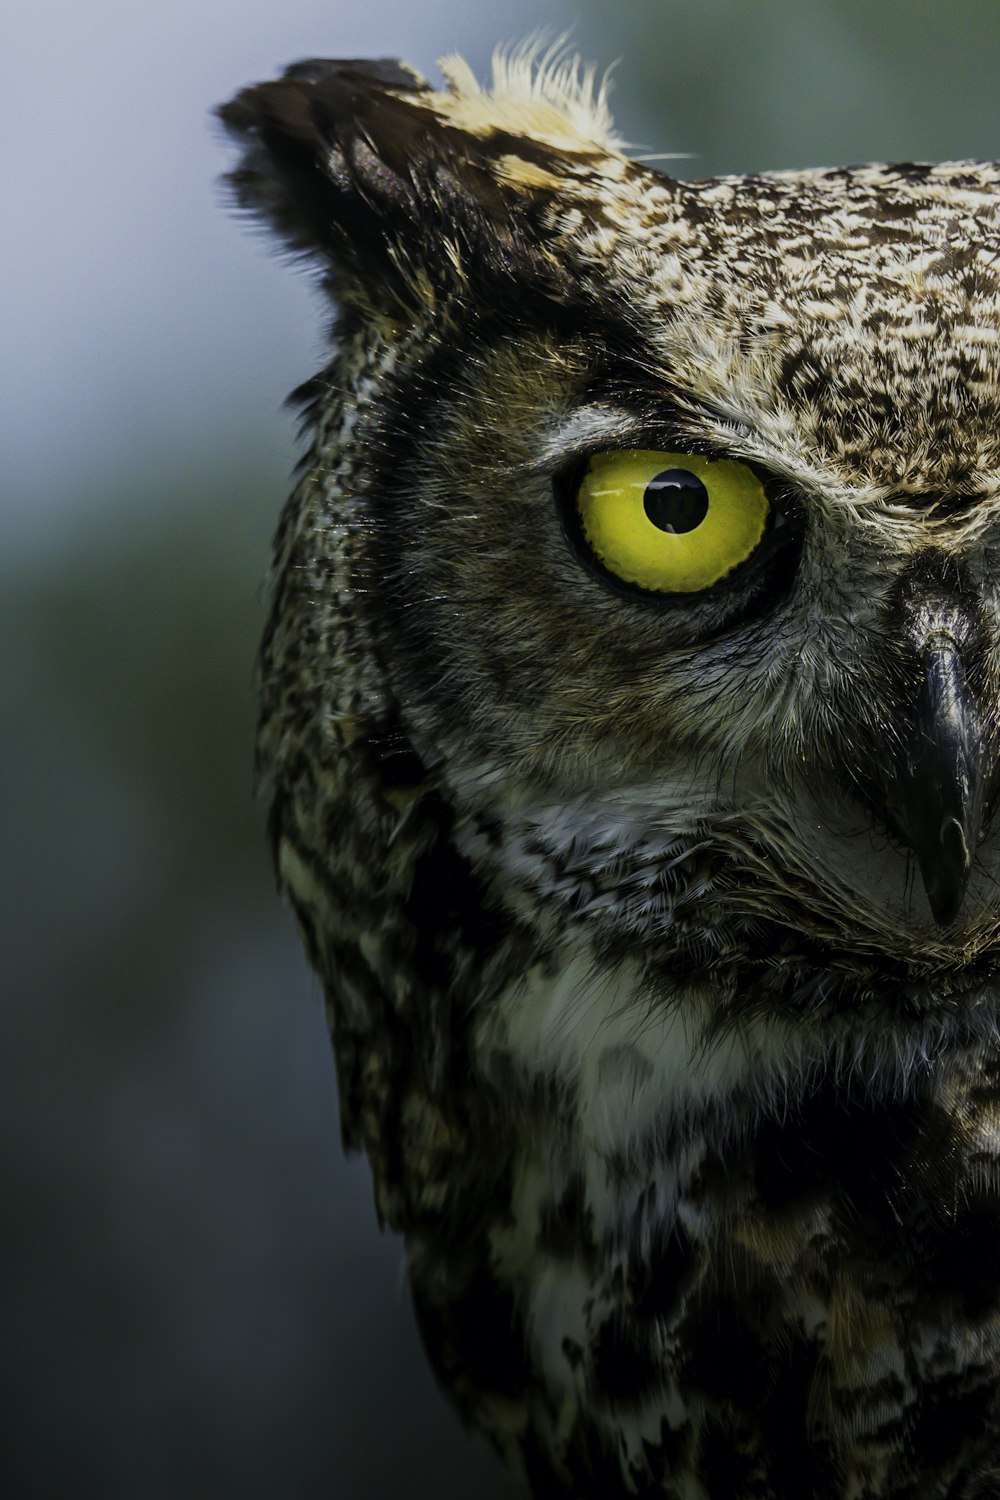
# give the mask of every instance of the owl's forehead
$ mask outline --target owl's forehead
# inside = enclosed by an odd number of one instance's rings
[[[859,264],[891,274],[894,265],[959,251],[963,267],[978,259],[988,268],[996,263],[1000,225],[1000,163],[907,163],[718,177],[690,182],[671,182],[667,192],[658,186],[655,173],[633,181],[632,199],[638,209],[645,202],[647,222],[655,240],[696,246],[700,255],[720,265],[738,265],[746,255],[756,264],[782,263],[790,277],[808,271],[835,286]]]
[[[710,409],[766,434],[773,429],[784,453],[798,442],[804,454],[820,455],[847,480],[906,489],[995,488],[1000,467],[1000,174],[994,164],[946,164],[933,166],[868,167],[715,179],[660,188],[652,174],[623,187],[609,264],[630,283],[629,296],[666,371]]]

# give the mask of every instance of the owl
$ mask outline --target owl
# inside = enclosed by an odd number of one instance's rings
[[[1000,1493],[1000,840],[991,830],[1000,771],[1000,166],[900,164],[679,181],[629,157],[614,130],[604,86],[576,60],[522,50],[497,55],[489,88],[457,56],[443,60],[441,90],[399,62],[304,61],[220,110],[243,155],[231,179],[238,200],[319,269],[337,312],[328,366],[298,392],[309,448],[275,539],[271,610],[261,654],[258,759],[277,871],[328,999],[346,1147],[368,1154],[380,1220],[405,1237],[409,1282],[428,1359],[465,1420],[485,1432],[529,1493],[584,1500],[995,1500]]]

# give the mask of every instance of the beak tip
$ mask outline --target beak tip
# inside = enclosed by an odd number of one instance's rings
[[[947,818],[941,823],[937,850],[920,860],[921,872],[928,901],[936,924],[942,928],[950,926],[957,917],[963,901],[971,869],[971,858],[965,831],[956,818]]]
[[[934,921],[939,928],[949,928],[957,917],[962,904],[964,889],[956,892],[944,889],[937,889],[927,886],[927,895]]]

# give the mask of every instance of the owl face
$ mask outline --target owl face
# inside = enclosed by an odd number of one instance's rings
[[[997,463],[994,378],[987,359],[943,338],[944,306],[968,301],[962,272],[945,263],[925,295],[897,296],[891,342],[884,300],[890,251],[906,266],[913,252],[909,236],[841,280],[838,306],[829,262],[818,254],[791,287],[775,279],[801,233],[776,246],[767,211],[759,208],[744,258],[753,268],[739,313],[663,290],[665,247],[645,261],[621,249],[622,302],[611,318],[595,298],[555,331],[547,307],[504,308],[456,352],[449,348],[415,402],[409,372],[374,444],[379,456],[371,483],[391,518],[380,536],[399,693],[422,757],[445,766],[456,805],[504,820],[520,807],[525,828],[503,876],[516,880],[532,839],[542,851],[532,878],[532,899],[544,894],[547,867],[572,907],[596,868],[628,871],[614,903],[599,889],[593,917],[622,940],[677,947],[678,902],[696,924],[706,903],[780,942],[787,928],[831,947],[947,968],[996,942],[995,851],[985,841],[997,675]],[[711,476],[734,464],[766,499],[769,533],[733,570],[699,588],[666,592],[638,586],[602,563],[582,528],[578,500],[588,464],[650,453],[648,477],[705,464],[713,510],[725,494]],[[931,780],[976,778],[972,874],[958,913],[942,892],[935,921],[933,861],[948,859],[935,833],[912,826]],[[971,717],[967,753],[984,756],[980,769],[936,767],[915,780],[910,766],[952,713],[956,692]],[[943,311],[915,376],[910,334],[930,300]],[[997,335],[997,302],[973,312],[980,351]],[[729,243],[699,276],[717,287],[732,283]],[[942,650],[952,665],[937,708],[925,703]],[[966,404],[974,426],[963,449],[957,414]],[[927,815],[939,824],[957,811],[944,798]],[[712,888],[701,885],[706,864],[717,872]],[[626,267],[634,303],[625,311]]]
[[[508,73],[506,91],[488,97],[452,62],[449,93],[436,93],[407,68],[307,65],[238,98],[223,116],[250,144],[237,184],[245,204],[267,211],[293,245],[321,256],[343,307],[340,337],[352,395],[321,390],[314,471],[286,539],[289,564],[315,581],[334,574],[365,664],[308,665],[309,712],[332,719],[357,709],[393,716],[453,813],[455,843],[509,907],[588,924],[610,951],[636,948],[677,974],[752,953],[762,973],[784,975],[775,997],[801,997],[804,976],[851,955],[857,984],[952,1000],[988,974],[1000,944],[999,853],[989,830],[997,777],[1000,611],[1000,231],[997,169],[986,165],[898,166],[677,183],[624,157],[588,79]],[[281,625],[304,642],[335,628],[306,587]]]

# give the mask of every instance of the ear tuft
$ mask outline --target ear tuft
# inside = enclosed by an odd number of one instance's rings
[[[451,94],[435,96],[443,113],[458,117],[479,114],[492,130],[503,130],[572,153],[593,151],[595,147],[612,155],[622,152],[624,143],[616,133],[608,102],[611,83],[607,74],[598,82],[596,69],[565,49],[561,42],[544,49],[544,43],[530,40],[522,45],[496,49],[492,61],[492,88],[482,89],[464,58],[455,54],[439,59],[438,65],[450,86]]]
[[[361,129],[366,117],[381,101],[430,90],[416,71],[394,60],[368,61],[309,59],[289,66],[279,80],[247,87],[215,113],[244,149],[242,161],[227,178],[239,207],[266,219],[294,251],[330,253],[344,205],[346,163],[340,162],[340,186],[330,177],[339,164],[334,160],[339,137],[349,139]]]
[[[243,159],[229,179],[240,207],[263,216],[292,249],[318,257],[331,275],[338,295],[361,306],[425,304],[474,275],[519,276],[550,283],[560,274],[547,244],[547,212],[565,185],[569,166],[577,178],[600,165],[624,167],[606,108],[606,87],[595,90],[593,71],[552,51],[539,58],[537,48],[495,55],[492,90],[482,89],[463,60],[449,57],[441,65],[450,88],[436,92],[417,72],[400,62],[307,60],[293,66],[277,81],[246,88],[217,113],[243,147]]]

